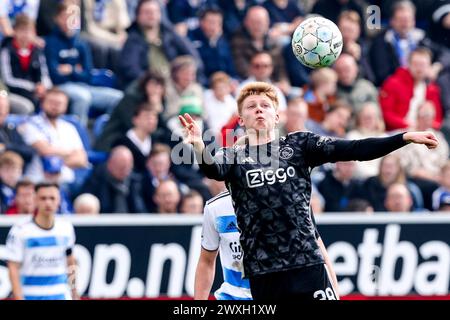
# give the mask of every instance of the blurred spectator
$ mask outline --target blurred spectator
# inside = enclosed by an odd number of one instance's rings
[[[385,203],[387,188],[395,183],[405,184],[413,198],[413,206],[415,210],[422,210],[424,207],[422,194],[418,186],[407,178],[401,165],[399,156],[396,153],[388,155],[382,158],[378,175],[367,179],[363,184],[361,188],[361,197],[367,200],[371,204],[375,211],[386,211]]]
[[[53,88],[48,90],[42,102],[42,113],[31,117],[24,125],[19,128],[25,142],[37,151],[26,171],[26,175],[34,182],[41,181],[44,177],[44,173],[43,166],[46,161],[55,161],[51,158],[56,157],[62,159],[64,165],[61,170],[61,175],[59,183],[72,183],[75,179],[74,168],[83,168],[87,166],[87,155],[78,132],[74,125],[60,117],[66,112],[68,104],[68,98],[66,94],[57,88]]]
[[[424,31],[415,27],[416,21],[415,22],[416,9],[413,3],[408,0],[402,0],[394,3],[391,8],[390,27],[383,32],[376,36],[373,40],[369,54],[372,67],[376,79],[374,83],[378,86],[381,85],[389,75],[393,74],[398,67],[406,67],[408,64],[408,57],[418,46],[424,46],[432,49],[436,59],[448,65],[449,61],[445,56],[448,56],[444,49],[439,47],[427,38]],[[438,69],[430,70],[428,71],[434,73],[433,78],[435,79],[439,70]],[[433,66],[438,68],[438,65]]]
[[[428,12],[427,18],[431,19],[430,20],[429,31],[430,38],[434,41],[443,45],[450,49],[450,0],[433,0],[431,1],[426,1],[426,3],[430,5],[431,12]]]
[[[314,5],[310,13],[318,14],[337,23],[339,15],[344,11],[355,11],[359,15],[360,21],[360,27],[363,34],[364,34],[364,27],[365,15],[364,13],[365,9],[361,3],[357,0],[318,0]]]
[[[411,144],[399,150],[401,156],[402,164],[409,176],[416,178],[426,179],[437,182],[440,180],[440,174],[441,168],[447,161],[449,157],[449,147],[442,133],[432,128],[435,117],[435,108],[432,101],[425,101],[420,104],[418,108],[416,125],[410,129],[414,131],[430,131],[434,133],[439,142],[437,148],[429,150],[428,148],[418,148]]]
[[[319,68],[321,69],[316,69],[311,73],[310,80],[310,88],[305,92],[304,97],[305,101],[308,103],[309,109],[309,115],[310,119],[319,122],[323,121],[326,113],[330,109],[330,105],[336,100],[337,80],[338,78],[336,73],[333,69],[327,68]]]
[[[52,33],[45,38],[47,42],[45,51],[51,78],[54,84],[55,84],[68,95],[71,100],[71,112],[77,115],[83,125],[87,126],[88,118],[88,113],[91,106],[95,109],[104,112],[111,112],[123,96],[122,92],[112,88],[91,85],[93,65],[90,49],[87,43],[79,37],[76,26],[72,25],[74,19],[68,5],[60,2],[55,18],[56,26]]]
[[[306,127],[306,123],[308,122],[308,107],[307,103],[302,98],[298,97],[288,101],[286,113],[286,121],[281,128],[280,136],[284,136],[290,133],[298,131],[309,131]]]
[[[448,159],[445,164],[441,168],[440,173],[440,177],[439,181],[440,185],[432,194],[432,210],[436,211],[440,210],[442,205],[450,205],[450,162]]]
[[[369,47],[368,43],[364,37],[361,37],[361,18],[357,12],[351,10],[343,11],[340,15],[339,14],[337,25],[342,34],[343,42],[343,47],[342,52],[351,55],[356,61],[359,67],[359,75],[373,83],[375,80],[375,76],[371,68],[369,60]]]
[[[189,41],[176,34],[171,24],[166,22],[161,19],[161,8],[158,0],[144,0],[140,1],[136,9],[136,19],[128,29],[128,37],[122,49],[119,68],[122,80],[122,84],[126,85],[141,76],[147,71],[151,71],[158,72],[166,78],[170,77],[170,64],[172,60],[181,55],[192,55],[199,69],[199,75],[203,72],[203,67],[198,53]]]
[[[153,72],[147,72],[142,77],[131,84],[125,92],[125,96],[114,109],[109,119],[104,126],[100,134],[96,139],[94,149],[108,152],[111,148],[114,142],[124,135],[133,125],[132,121],[135,110],[144,102],[152,106],[157,112],[159,116],[158,125],[158,132],[166,130],[165,123],[162,118],[162,113],[164,109],[163,100],[165,83],[163,77]]]
[[[160,183],[156,189],[153,199],[156,205],[157,205],[156,212],[162,214],[169,214],[178,213],[178,208],[180,201],[181,196],[177,186],[175,182],[171,180],[165,180]]]
[[[12,37],[14,33],[12,26],[16,17],[20,14],[25,14],[31,18],[32,20],[36,20],[38,13],[40,0],[24,0],[20,1],[14,0],[3,0],[0,4],[0,33],[8,37]]]
[[[180,213],[187,214],[198,214],[202,215],[203,213],[203,208],[204,202],[202,197],[199,193],[195,191],[192,191],[187,194],[183,196],[181,201],[180,208]]]
[[[267,0],[262,4],[267,10],[269,14],[271,26],[270,32],[272,37],[277,39],[280,43],[284,45],[291,42],[291,36],[297,27],[303,20],[304,13],[300,7],[298,1],[292,0]]]
[[[10,92],[17,94],[29,100],[25,110],[20,110],[20,113],[30,113],[34,111],[34,106],[37,107],[40,99],[44,96],[47,89],[51,88],[52,84],[48,71],[45,55],[41,49],[34,45],[35,29],[34,22],[27,16],[22,14],[17,16],[14,26],[14,37],[5,39],[2,44],[2,48],[0,53],[1,71],[2,79],[7,86]]]
[[[192,97],[193,99],[197,99],[201,102],[203,98],[203,88],[197,81],[196,73],[197,71],[197,64],[193,57],[189,56],[180,56],[173,60],[171,64],[171,81],[168,81],[166,86],[165,97],[166,107],[164,111],[164,116],[166,120],[178,114],[180,109],[180,100],[187,97]]]
[[[88,40],[93,52],[94,64],[98,67],[111,69],[115,71],[118,63],[120,52],[126,40],[127,36],[126,30],[131,23],[128,14],[126,0],[83,0],[84,10],[84,20],[86,33],[82,36]]]
[[[408,189],[404,184],[400,183],[394,183],[387,188],[385,201],[384,202],[385,207],[387,212],[401,213],[408,212],[412,211],[413,207],[413,201],[410,193]]]
[[[6,151],[0,155],[0,212],[5,213],[7,209],[12,205],[15,194],[15,189],[18,182],[22,176],[23,170],[24,162],[20,155],[12,151]]]
[[[378,105],[372,102],[367,102],[362,107],[360,111],[356,115],[356,119],[355,128],[347,133],[346,138],[354,140],[375,137],[379,137],[386,136],[384,124],[380,109]],[[370,161],[356,162],[355,175],[356,178],[366,178],[378,175],[381,158],[378,158]]]
[[[84,193],[75,198],[73,206],[74,206],[74,214],[91,215],[96,215],[100,213],[100,203],[99,199],[95,196],[91,194],[87,193]]]
[[[35,186],[33,182],[29,180],[22,180],[17,183],[15,192],[15,196],[12,205],[7,209],[6,213],[7,215],[24,214],[34,214],[36,208],[35,199]]]
[[[226,37],[230,39],[242,26],[246,13],[249,8],[258,2],[254,0],[217,0],[218,4],[222,10],[224,14],[224,32]]]
[[[282,49],[282,58],[284,61],[285,72],[292,87],[301,89],[309,84],[309,77],[312,70],[311,68],[307,67],[300,62],[294,54],[291,43],[287,43]]]
[[[22,137],[18,131],[16,125],[12,123],[7,123],[6,121],[8,117],[10,108],[9,99],[9,95],[4,91],[0,91],[0,151],[10,150],[18,153],[24,160],[27,165],[30,162],[33,156],[34,150],[29,146],[25,143]]]
[[[156,205],[153,200],[153,198],[156,189],[162,181],[169,180],[173,180],[177,185],[180,190],[190,190],[187,186],[183,185],[177,181],[171,170],[171,151],[169,146],[162,144],[156,143],[153,147],[146,161],[146,170],[143,174],[142,186],[143,198],[148,212],[151,213],[156,212]]]
[[[44,177],[43,181],[58,184],[61,178],[61,172],[64,164],[62,159],[58,157],[48,157],[43,159],[42,164],[43,162],[43,169]],[[60,199],[60,203],[57,212],[59,214],[69,214],[73,213],[73,209],[71,201],[69,196],[68,189],[67,185],[62,185],[59,187]]]
[[[267,52],[261,51],[262,52],[257,52],[251,57],[250,61],[249,74],[248,78],[241,82],[238,92],[247,84],[251,82],[258,81],[263,82],[272,83],[276,86],[274,86],[277,92],[279,105],[278,106],[278,112],[282,112],[286,111],[287,105],[285,96],[276,83],[273,83],[273,81],[274,64],[272,56]]]
[[[362,213],[371,214],[374,212],[373,208],[367,200],[356,198],[354,199],[350,199],[346,208],[345,211],[349,212]]]
[[[416,122],[418,110],[421,103],[426,100],[433,102],[435,109],[435,119],[433,123],[433,128],[437,129],[441,126],[443,115],[443,110],[440,97],[440,89],[435,82],[430,82],[429,74],[431,69],[431,51],[422,47],[413,50],[409,58],[409,63],[407,68],[399,67],[392,76],[388,77],[381,87],[379,98],[380,103],[387,130],[403,129],[416,126]]]
[[[207,187],[203,181],[204,175],[199,167],[191,144],[185,144],[183,141],[183,128],[179,120],[178,115],[177,115],[169,119],[167,124],[172,133],[171,137],[176,143],[172,149],[171,160],[172,158],[172,171],[180,182],[184,183],[190,188],[200,192],[204,199],[209,199],[211,196]],[[179,115],[188,113],[194,120],[201,131],[204,142],[209,147],[214,146],[215,139],[206,122],[202,118],[203,112],[201,102],[195,97],[184,97],[181,101]]]
[[[28,112],[28,110],[33,110],[34,108],[33,104],[27,99],[23,97],[16,94],[10,93],[9,94],[8,89],[6,86],[2,81],[0,76],[0,96],[7,96],[8,98],[12,114],[24,114]]]
[[[231,78],[225,73],[220,71],[213,74],[210,79],[210,85],[211,89],[205,90],[203,98],[203,107],[207,116],[206,121],[216,137],[219,134],[221,129],[237,111],[236,102],[234,98],[231,94]]]
[[[145,205],[141,195],[141,181],[140,177],[133,173],[133,155],[125,146],[118,146],[112,149],[107,162],[97,166],[85,182],[81,189],[81,193],[89,193],[94,195],[100,200],[100,213],[146,213]]]
[[[358,66],[353,56],[343,53],[337,60],[334,65],[334,70],[336,71],[338,79],[337,82],[337,90],[336,95],[338,99],[346,101],[352,108],[355,113],[359,112],[364,104],[368,102],[378,102],[378,92],[374,85],[369,81],[358,77]]]
[[[338,101],[326,112],[324,120],[320,123],[313,121],[308,121],[307,128],[312,132],[317,134],[322,135],[337,137],[344,137],[346,133],[346,130],[350,120],[352,111],[350,106],[345,103],[346,102]]]
[[[158,123],[158,114],[153,106],[145,102],[140,104],[138,108],[135,110],[133,118],[133,127],[127,131],[126,135],[117,140],[113,146],[122,145],[126,147],[132,152],[134,161],[134,172],[141,173],[146,170],[146,160],[150,153],[152,148],[152,144],[156,142],[152,136],[152,134],[156,131]]]
[[[230,47],[228,41],[223,34],[223,15],[220,9],[215,6],[210,6],[200,11],[200,25],[197,29],[190,31],[188,35],[194,46],[198,51],[203,62],[205,77],[210,78],[213,73],[218,71],[222,71],[233,77],[236,77],[236,73]],[[171,1],[172,3],[176,3],[178,1]]]
[[[169,0],[163,2],[166,2],[166,8],[168,15],[169,20],[174,24],[174,28],[180,36],[185,37],[189,31],[196,29],[199,25],[199,12],[205,7],[209,6],[211,2],[215,2],[210,0],[194,0],[196,1],[188,0]]]
[[[244,79],[250,76],[250,63],[255,54],[262,51],[269,52],[273,60],[273,80],[278,81],[285,79],[285,71],[284,62],[282,58],[280,48],[276,45],[275,40],[269,37],[270,19],[267,10],[261,6],[251,6],[248,10],[243,21],[243,27],[234,34],[231,41],[231,45],[233,57],[235,64],[236,70],[240,78]]]
[[[355,197],[356,192],[360,185],[353,177],[355,166],[355,162],[337,162],[334,169],[327,171],[324,178],[317,186],[318,190],[325,200],[325,212],[339,212],[346,211],[350,200]]]

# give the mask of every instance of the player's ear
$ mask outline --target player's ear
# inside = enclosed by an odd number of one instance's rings
[[[280,117],[278,112],[277,111],[275,118],[275,124],[278,124],[279,122]]]
[[[241,127],[243,127],[244,126],[244,122],[241,115],[239,115],[239,119],[238,122]]]

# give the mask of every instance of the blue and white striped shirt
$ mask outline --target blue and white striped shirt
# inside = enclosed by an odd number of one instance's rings
[[[28,218],[27,221],[14,225],[9,232],[6,244],[6,260],[21,263],[20,270],[22,289],[25,300],[64,300],[71,299],[70,289],[68,283],[67,256],[67,252],[73,248],[75,241],[75,235],[73,227],[71,223],[60,218],[56,218],[54,225],[51,229],[44,229],[40,227],[34,222],[33,218]]]

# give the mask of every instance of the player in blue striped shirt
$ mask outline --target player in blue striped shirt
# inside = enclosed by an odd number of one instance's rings
[[[36,195],[37,213],[32,217],[26,218],[26,220],[13,226],[10,231],[6,243],[6,258],[8,265],[10,279],[14,299],[37,300],[62,300],[79,299],[75,286],[75,258],[73,254],[73,249],[75,242],[75,233],[71,223],[60,218],[54,218],[60,203],[60,194],[58,185],[51,183],[36,184]]]

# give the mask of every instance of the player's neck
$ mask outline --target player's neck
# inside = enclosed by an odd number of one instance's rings
[[[34,219],[35,223],[40,227],[44,229],[50,229],[53,227],[54,223],[54,215],[46,215],[37,213]]]
[[[249,145],[261,145],[266,144],[274,140],[275,138],[275,131],[273,130],[268,131],[264,130],[260,130],[256,131],[252,130],[249,130],[248,132],[247,130]]]

